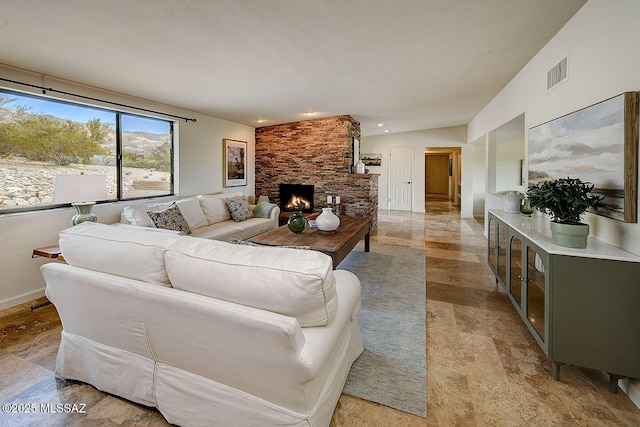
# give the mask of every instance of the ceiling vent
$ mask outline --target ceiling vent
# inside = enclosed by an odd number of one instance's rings
[[[564,58],[547,72],[547,91],[552,89],[561,83],[568,79],[568,56]]]

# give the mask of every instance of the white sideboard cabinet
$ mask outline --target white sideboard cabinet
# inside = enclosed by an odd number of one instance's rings
[[[498,210],[490,210],[488,216],[488,262],[496,276],[496,280],[504,289],[522,319],[552,364],[552,377],[559,381],[561,364],[569,364],[604,371],[610,375],[610,391],[617,392],[617,379],[625,377],[640,378],[640,257],[590,237],[586,249],[565,248],[551,242],[548,222],[540,214],[527,219],[518,214],[508,214]]]

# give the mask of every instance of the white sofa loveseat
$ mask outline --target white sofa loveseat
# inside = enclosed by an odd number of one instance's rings
[[[278,219],[280,212],[279,206],[272,205],[267,217],[259,217],[255,216],[246,220],[238,221],[233,220],[226,201],[227,198],[241,197],[243,194],[239,192],[230,193],[210,194],[187,197],[171,201],[126,205],[121,214],[120,223],[143,227],[150,227],[154,226],[146,212],[160,210],[168,207],[175,202],[191,230],[190,236],[217,240],[228,241],[232,239],[244,240],[278,227]],[[249,205],[255,211],[256,205]]]
[[[159,410],[169,423],[187,426],[328,426],[352,363],[363,350],[358,319],[360,304],[360,283],[356,276],[344,270],[333,270],[331,258],[317,251],[283,248],[245,246],[218,241],[87,222],[61,232],[59,244],[66,263],[49,263],[40,267],[46,282],[46,294],[59,313],[63,327],[55,372],[62,377],[86,382],[101,390]]]

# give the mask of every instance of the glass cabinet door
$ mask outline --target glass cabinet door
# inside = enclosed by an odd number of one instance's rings
[[[527,297],[526,312],[526,316],[530,324],[536,331],[541,339],[545,342],[545,263],[533,247],[527,247],[527,288],[526,293]]]
[[[506,263],[507,257],[507,235],[506,237],[507,227],[500,223],[496,223],[497,229],[498,258],[497,262],[498,264],[498,268],[497,275],[503,286],[507,283],[507,267]]]
[[[520,238],[516,236],[511,236],[510,240],[509,251],[510,278],[509,283],[509,292],[518,306],[521,307],[523,271],[522,273],[522,242]]]
[[[490,217],[489,216],[488,237],[488,261],[489,265],[493,268],[494,272],[496,272],[496,222],[494,218]]]

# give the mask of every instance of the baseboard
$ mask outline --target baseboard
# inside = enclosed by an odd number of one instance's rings
[[[636,379],[625,378],[618,380],[618,384],[620,388],[627,394],[630,399],[636,406],[636,407],[640,408],[640,380]]]
[[[11,298],[0,301],[0,311],[35,299],[45,296],[45,287],[39,289],[22,294]]]

